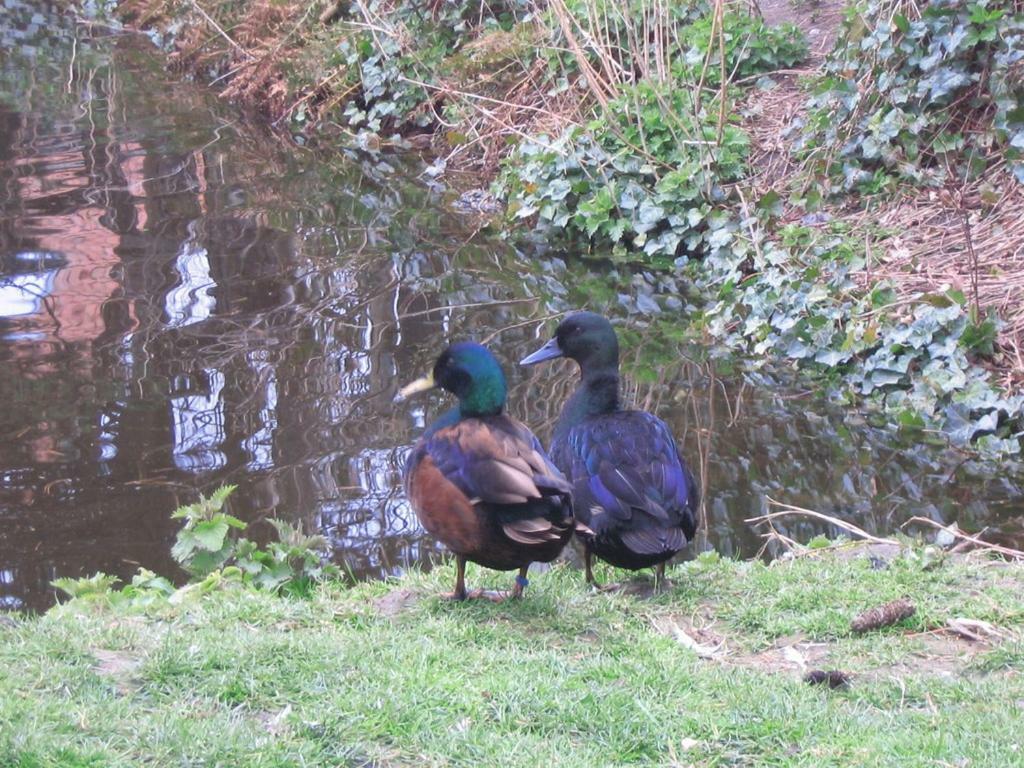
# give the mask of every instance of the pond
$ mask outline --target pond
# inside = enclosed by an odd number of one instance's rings
[[[176,530],[170,511],[227,482],[238,486],[229,511],[250,522],[254,538],[270,536],[269,516],[298,522],[329,537],[334,560],[354,578],[372,578],[430,564],[443,553],[421,529],[401,493],[401,466],[411,443],[444,403],[439,395],[395,406],[396,388],[425,372],[447,339],[473,338],[491,343],[512,378],[511,410],[545,438],[572,383],[569,364],[517,370],[513,364],[552,330],[557,314],[601,294],[629,329],[628,366],[636,375],[630,396],[669,421],[705,490],[706,535],[696,544],[736,556],[755,556],[764,541],[746,519],[764,512],[769,497],[848,519],[872,532],[892,532],[914,514],[1018,537],[1023,513],[1021,469],[978,462],[930,435],[899,436],[883,416],[845,407],[790,376],[764,373],[760,361],[697,362],[699,351],[675,348],[636,312],[647,276],[605,275],[577,259],[522,253],[488,233],[483,218],[457,211],[449,193],[413,158],[290,144],[234,111],[204,88],[168,75],[164,58],[144,36],[117,33],[101,21],[71,18],[46,4],[4,0],[0,52],[0,398],[0,608],[42,610],[55,600],[52,579],[103,571],[127,578],[139,567],[181,575],[169,554]],[[799,541],[834,529],[796,517],[778,528]]]

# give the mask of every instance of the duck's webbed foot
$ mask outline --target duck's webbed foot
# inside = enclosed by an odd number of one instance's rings
[[[585,562],[585,575],[586,581],[595,592],[611,592],[620,590],[622,586],[620,583],[611,583],[603,585],[599,584],[594,576],[592,567],[593,555],[588,548],[584,554]]]
[[[669,590],[674,586],[672,581],[665,577],[666,563],[662,562],[655,567],[654,582],[653,592],[656,594]]]
[[[529,583],[527,576],[529,565],[528,564],[521,567],[518,574],[515,578],[515,582],[510,594],[510,597],[516,599],[521,598],[525,590]]]
[[[449,593],[442,593],[441,599],[453,601],[464,601],[470,596],[466,589],[465,582],[465,573],[466,559],[461,556],[457,556],[457,573],[455,587],[453,591]]]
[[[467,599],[484,599],[496,603],[500,603],[515,596],[512,591],[479,589],[475,589],[468,593]]]

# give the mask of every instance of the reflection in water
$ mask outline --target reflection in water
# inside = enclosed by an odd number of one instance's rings
[[[281,516],[324,532],[343,568],[360,577],[389,574],[438,555],[401,495],[400,471],[409,445],[440,406],[440,398],[394,408],[396,387],[426,370],[447,338],[488,338],[512,375],[511,409],[545,437],[573,381],[556,369],[516,371],[511,364],[535,346],[539,320],[563,308],[566,279],[557,261],[538,263],[475,235],[445,213],[430,192],[364,155],[329,163],[242,126],[202,90],[167,83],[144,45],[132,37],[91,38],[98,28],[70,24],[55,11],[4,0],[10,13],[0,21],[0,51],[16,35],[19,51],[0,58],[0,393],[7,405],[0,420],[0,608],[41,608],[53,601],[49,580],[102,570],[127,577],[140,565],[172,575],[170,510],[225,482],[239,485],[230,510],[253,523],[253,536],[269,535],[266,516]],[[914,513],[978,528],[994,521],[1008,529],[1022,513],[1020,476],[973,464],[952,451],[898,445],[891,428],[870,425],[812,395],[748,378],[715,379],[713,368],[688,364],[652,337],[631,343],[633,368],[656,370],[631,395],[671,423],[706,487],[708,542],[729,554],[752,555],[762,542],[742,520],[763,512],[766,496],[853,518],[871,530],[888,531]],[[46,17],[44,39],[24,36],[36,12]],[[804,540],[821,529],[801,521],[782,530]]]
[[[180,277],[180,284],[167,293],[165,306],[168,326],[185,326],[208,319],[212,313],[216,302],[210,290],[216,287],[211,275],[211,270],[207,252],[196,240],[194,231],[196,222],[190,222],[188,226],[189,236],[183,244],[175,265]]]
[[[203,370],[197,379],[184,376],[178,377],[172,382],[170,403],[172,418],[173,442],[172,452],[175,464],[179,469],[189,472],[201,472],[219,469],[227,464],[227,456],[219,449],[226,441],[224,406],[221,396],[224,385],[224,375],[215,370]]]

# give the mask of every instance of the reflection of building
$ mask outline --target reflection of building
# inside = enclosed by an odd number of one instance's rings
[[[67,147],[64,142],[57,142],[45,158],[36,159],[35,174],[18,175],[11,193],[21,204],[22,237],[31,239],[33,250],[54,253],[62,263],[59,269],[13,276],[8,279],[22,282],[19,286],[36,301],[32,311],[20,313],[20,318],[9,331],[42,333],[56,344],[72,344],[95,340],[107,329],[103,311],[105,303],[118,292],[120,285],[115,276],[118,260],[115,250],[119,243],[119,233],[103,225],[109,214],[107,207],[88,205],[86,200],[96,181],[97,150],[82,152],[82,147]],[[122,168],[107,163],[103,174],[114,176],[120,184],[126,181]],[[137,145],[125,145],[125,152],[136,151]],[[124,194],[117,196],[124,203]]]
[[[254,471],[271,469],[274,465],[274,433],[277,426],[277,391],[276,370],[267,360],[266,351],[260,350],[251,353],[247,356],[254,375],[254,381],[263,382],[262,392],[263,400],[258,412],[255,429],[243,441],[243,446],[247,459],[247,469]]]
[[[445,248],[423,249],[442,227],[424,192],[358,163],[327,169],[303,161],[257,134],[241,133],[207,116],[218,109],[205,92],[182,87],[168,100],[165,84],[128,60],[110,68],[106,53],[82,39],[72,63],[58,46],[43,63],[0,56],[0,77],[25,78],[21,112],[0,108],[0,395],[8,406],[0,415],[0,603],[29,598],[44,606],[51,578],[103,570],[127,576],[140,564],[170,574],[171,509],[222,482],[238,484],[231,511],[250,520],[274,514],[320,527],[339,548],[339,558],[352,573],[380,574],[437,550],[422,534],[399,489],[401,464],[417,424],[391,402],[397,378],[420,373],[459,313],[434,311],[443,304],[476,304],[508,291],[470,271],[458,274]]]
[[[180,282],[166,293],[165,308],[168,326],[179,327],[199,322],[209,318],[216,304],[211,290],[216,287],[211,275],[211,270],[207,251],[196,239],[196,222],[190,222],[188,226],[189,238],[183,243],[175,262],[175,266]]]
[[[0,354],[0,395],[14,406],[0,418],[0,430],[14,437],[0,445],[0,604],[18,605],[27,588],[42,605],[52,578],[101,570],[128,575],[139,563],[169,574],[170,510],[195,496],[181,487],[239,483],[233,510],[243,516],[273,514],[325,527],[336,544],[354,550],[343,558],[352,572],[379,571],[414,557],[418,525],[400,499],[395,446],[407,440],[389,400],[397,366],[388,339],[397,324],[397,307],[408,290],[395,280],[391,254],[346,264],[333,244],[314,261],[293,233],[260,225],[257,218],[224,210],[239,204],[238,185],[215,178],[202,153],[169,153],[145,138],[133,138],[131,114],[109,115],[114,122],[100,132],[78,122],[77,105],[66,118],[0,117],[0,170],[31,167],[31,172],[8,173],[8,194],[0,204]],[[416,323],[410,337],[430,337],[431,323]]]
[[[0,318],[13,318],[42,313],[44,300],[52,294],[57,269],[43,272],[33,272],[25,274],[9,274],[0,280]],[[45,338],[45,334],[40,331],[27,329],[8,333],[6,337],[9,340],[37,340]]]
[[[170,403],[173,441],[172,453],[175,465],[185,471],[209,471],[219,469],[225,466],[227,459],[221,448],[226,438],[225,429],[224,404],[221,396],[224,385],[224,375],[217,370],[204,370],[198,381],[187,377],[176,377],[172,384]]]

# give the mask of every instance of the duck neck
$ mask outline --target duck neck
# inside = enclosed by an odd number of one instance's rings
[[[571,429],[589,417],[620,411],[619,386],[619,377],[617,367],[609,366],[595,369],[583,368],[580,384],[563,408],[554,432],[554,440],[564,439]]]
[[[446,427],[452,426],[460,421],[462,415],[458,406],[450,409],[439,416],[428,426],[423,435],[423,439],[428,439],[439,430]]]

